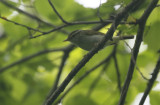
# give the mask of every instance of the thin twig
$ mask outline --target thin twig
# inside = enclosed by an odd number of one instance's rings
[[[132,59],[135,64],[136,69],[142,77],[143,79],[148,80],[150,80],[144,76],[137,64],[136,61],[132,55],[131,57]],[[123,40],[127,46],[131,51],[132,54],[133,50],[128,43],[124,40]]]
[[[156,79],[158,75],[160,68],[160,55],[159,58],[157,62],[156,66],[152,74],[152,76],[148,83],[148,86],[147,86],[145,91],[140,101],[139,105],[144,105],[144,103],[146,99],[146,98],[151,90]]]
[[[63,18],[56,9],[51,1],[52,0],[48,0],[48,1],[51,6],[53,10],[57,15],[63,23],[68,24],[70,24],[65,20]]]
[[[97,15],[99,18],[102,23],[103,21],[103,20],[101,16],[100,15],[100,10],[101,4],[101,0],[100,1],[100,2],[99,6],[97,10]]]
[[[120,93],[122,89],[120,88],[122,88],[121,85],[121,78],[120,71],[118,65],[117,57],[116,56],[116,50],[115,53],[113,56],[115,66],[117,77],[117,82],[119,91]]]
[[[4,67],[0,68],[0,73],[2,73],[10,68],[22,63],[24,63],[24,62],[29,60],[35,57],[48,53],[53,52],[62,51],[71,46],[73,45],[69,45],[69,46],[63,48],[59,48],[55,49],[56,48],[52,49],[47,49],[40,51],[36,53],[23,58],[17,61],[16,61],[13,63]]]
[[[61,29],[68,26],[68,25],[65,24],[65,25],[60,26],[53,29],[47,32],[34,36],[31,37],[31,39],[35,38],[46,35],[50,33]]]
[[[0,18],[6,21],[10,22],[14,24],[25,28],[29,30],[32,30],[38,32],[43,33],[45,33],[37,29],[27,26],[23,24],[21,24],[17,22],[10,20],[4,17],[1,17],[0,15]]]
[[[40,22],[50,26],[56,26],[52,24],[44,21],[36,16],[33,15],[20,9],[9,3],[5,0],[0,0],[1,3],[2,1],[2,3],[10,8],[11,8],[21,13],[22,13],[27,16]]]
[[[113,55],[113,58],[116,71],[117,77],[117,81],[119,92],[121,93],[122,88],[121,90],[122,87],[121,86],[121,78],[120,71],[118,65],[117,57],[116,56],[118,43],[117,45],[116,43],[115,47],[115,51]],[[121,36],[121,32],[120,30],[117,34],[117,36],[121,37],[120,34]]]

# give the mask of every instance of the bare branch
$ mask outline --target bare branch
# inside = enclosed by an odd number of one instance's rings
[[[131,57],[132,59],[135,64],[136,70],[139,72],[143,79],[148,80],[150,80],[144,76],[137,64],[136,61],[132,55]],[[133,51],[133,50],[125,40],[123,40],[127,46],[127,48],[128,46],[132,53]]]
[[[63,18],[56,9],[52,3],[51,0],[48,0],[48,1],[51,6],[53,10],[61,20],[63,23],[68,24],[70,24],[65,20]]]
[[[147,86],[145,91],[143,95],[139,104],[140,105],[144,105],[144,103],[146,99],[146,98],[151,90],[156,79],[158,75],[160,68],[160,55],[159,58],[157,62],[156,66],[152,74],[152,76],[148,83],[148,86]]]
[[[139,50],[142,40],[145,26],[147,19],[150,14],[155,7],[156,7],[158,0],[152,0],[152,1],[142,16],[139,20],[139,28],[138,30],[136,39],[132,54],[131,61],[130,59],[130,64],[128,72],[124,85],[122,89],[121,96],[119,102],[119,104],[117,105],[124,105],[124,104],[126,97],[127,93],[132,77],[134,70],[135,64],[132,59],[132,56],[136,62],[136,60],[138,55]]]
[[[97,15],[99,18],[102,23],[103,21],[103,20],[101,16],[100,15],[100,10],[101,4],[101,0],[100,1],[100,2],[99,6],[97,10]]]
[[[0,16],[0,18],[4,20],[12,23],[16,25],[21,26],[29,30],[32,30],[38,32],[43,33],[45,33],[37,29],[35,29],[31,27],[27,26],[23,24],[18,23],[14,21],[8,19]]]
[[[113,56],[115,67],[117,75],[117,81],[119,92],[121,92],[121,78],[120,71],[118,65],[118,63],[116,55],[116,50]]]
[[[68,48],[64,50],[64,54],[62,58],[61,65],[60,63],[59,71],[57,75],[56,79],[53,86],[52,87],[52,88],[47,97],[44,103],[44,105],[45,105],[46,101],[50,98],[54,91],[57,89],[58,85],[61,75],[62,71],[64,67],[64,65],[66,61],[69,56],[69,53],[73,50],[74,46],[69,46]]]
[[[61,29],[67,26],[68,25],[64,25],[57,27],[47,32],[34,36],[30,37],[32,38],[30,39],[39,37],[45,35],[46,35],[50,33]]]
[[[16,61],[13,63],[4,67],[0,68],[0,73],[1,73],[5,71],[10,68],[22,63],[31,59],[38,56],[48,53],[52,52],[63,51],[69,47],[74,45],[70,45],[67,47],[55,49],[46,49],[44,50],[31,55],[23,58],[17,61]]]

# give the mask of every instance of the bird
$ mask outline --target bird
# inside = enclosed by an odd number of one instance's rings
[[[68,41],[85,50],[88,51],[92,50],[98,43],[100,41],[104,38],[105,34],[101,32],[93,30],[76,30],[72,32],[68,35],[67,39],[66,39],[63,41]],[[113,38],[109,40],[105,43],[104,47],[118,43],[119,40],[132,39],[134,38],[134,35],[130,35],[126,36],[116,36],[112,37]]]

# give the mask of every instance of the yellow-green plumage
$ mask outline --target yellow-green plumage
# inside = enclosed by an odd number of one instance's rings
[[[103,39],[105,34],[102,33],[97,31],[91,30],[77,30],[72,32],[71,32],[68,37],[65,41],[69,41],[83,49],[88,51],[95,47],[95,46],[99,41]],[[133,36],[120,36],[122,37],[117,36],[115,37],[113,37],[112,40],[107,41],[107,44],[106,42],[105,47],[109,45],[112,45],[116,43],[120,40],[127,39],[131,39],[135,37]]]

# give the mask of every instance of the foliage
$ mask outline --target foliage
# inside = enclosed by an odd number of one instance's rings
[[[73,0],[48,0],[18,0],[18,2],[14,2],[5,0],[1,0],[0,3],[0,77],[0,104],[5,105],[39,105],[46,101],[46,97],[48,96],[51,89],[60,85],[74,67],[77,65],[87,52],[77,47],[73,49],[73,46],[68,42],[63,42],[66,38],[69,32],[78,29],[95,29],[101,25],[103,22],[107,25],[101,27],[99,31],[106,33],[112,22],[106,23],[105,20],[109,19],[113,20],[117,13],[121,12],[123,8],[131,2],[131,0],[109,0],[98,8],[94,9],[90,8],[85,8]],[[120,97],[120,92],[126,79],[131,59],[132,61],[131,53],[126,42],[122,41],[116,46],[110,46],[100,51],[94,55],[72,80],[67,87],[64,92],[68,89],[86,73],[109,56],[111,53],[111,58],[105,62],[88,75],[69,91],[63,99],[62,97],[62,105],[114,105],[118,104]],[[160,25],[160,7],[157,5],[151,13],[146,23],[143,38],[144,44],[148,46],[144,51],[139,53],[135,66],[133,77],[127,94],[126,105],[130,105],[138,94],[144,92],[147,87],[148,80],[144,80],[144,76],[149,79],[155,67],[157,59],[159,55],[157,52],[160,51],[159,41],[160,39],[159,31]],[[117,28],[117,30],[114,34],[121,32],[122,35],[137,35],[138,27],[138,20],[143,14],[152,0],[146,0],[146,1],[126,15]],[[152,90],[149,96],[151,105],[159,105],[159,91]],[[53,4],[58,12],[62,17],[62,19],[55,13],[49,1]],[[159,84],[159,80],[157,79],[153,87],[157,86]],[[115,10],[114,5],[121,5],[119,9]],[[116,69],[115,60],[113,56],[117,59],[118,69]],[[61,21],[64,19],[68,24]],[[57,77],[58,73],[60,73],[60,78]],[[116,70],[119,70],[119,76]],[[103,21],[99,21],[101,17]],[[58,84],[54,83],[58,80]],[[121,87],[117,87],[119,83]],[[55,100],[58,101],[59,97]],[[126,21],[128,23],[122,23]],[[63,92],[60,96],[63,96]]]

